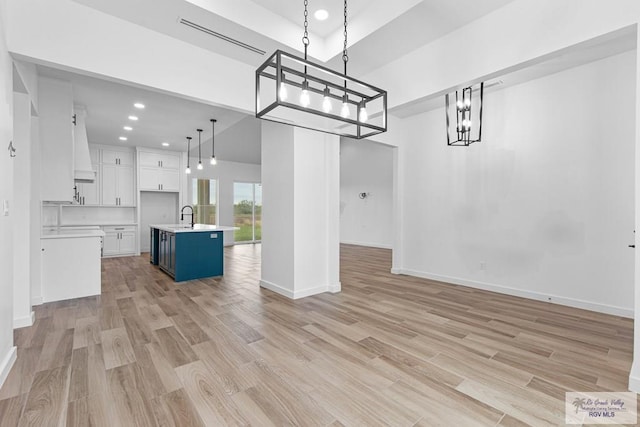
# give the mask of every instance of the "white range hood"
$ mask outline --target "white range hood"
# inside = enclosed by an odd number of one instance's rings
[[[90,155],[85,121],[87,113],[84,107],[75,106],[74,109],[76,124],[74,128],[74,178],[75,182],[86,183],[94,182],[96,178],[96,171],[93,170]]]

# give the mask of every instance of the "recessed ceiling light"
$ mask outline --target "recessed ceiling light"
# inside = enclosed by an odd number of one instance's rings
[[[163,141],[162,146],[168,147],[170,144],[166,142],[164,142]]]
[[[126,141],[127,139],[127,137],[121,136],[118,138],[122,141]]]
[[[133,121],[137,121],[138,119],[138,117],[136,116],[131,115],[127,117],[129,118],[128,119]]]
[[[133,129],[133,128],[129,126],[125,126],[122,128],[126,131],[132,131]]]
[[[140,109],[144,109],[145,107],[145,105],[141,103],[135,103],[134,106],[135,108]]]
[[[318,9],[314,14],[314,16],[317,20],[322,21],[326,20],[327,19],[329,15],[328,11],[323,9]]]

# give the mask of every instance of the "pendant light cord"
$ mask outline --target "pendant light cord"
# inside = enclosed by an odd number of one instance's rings
[[[201,163],[201,135],[202,129],[197,129],[198,134],[198,138],[199,158],[199,163]]]
[[[216,120],[214,119],[210,119],[210,120],[212,124],[212,157],[215,158],[215,124]]]

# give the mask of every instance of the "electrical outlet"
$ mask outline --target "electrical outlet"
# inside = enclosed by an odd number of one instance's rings
[[[9,216],[9,200],[3,200],[2,207],[3,205],[3,215],[5,216]]]

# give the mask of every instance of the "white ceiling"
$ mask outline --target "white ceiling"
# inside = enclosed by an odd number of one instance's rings
[[[132,147],[137,146],[178,151],[187,151],[186,136],[193,137],[191,154],[197,156],[198,127],[202,129],[202,154],[206,159],[211,153],[211,140],[212,130],[210,119],[216,118],[216,157],[221,160],[249,163],[260,163],[260,138],[255,136],[259,120],[246,114],[219,107],[204,104],[141,88],[42,66],[38,66],[39,75],[67,81],[73,85],[74,103],[86,107],[87,111],[86,123],[89,142],[91,143]],[[241,127],[232,131],[236,138],[225,141],[225,133],[241,121]],[[146,107],[140,111],[132,105],[137,102],[143,103]],[[139,121],[129,121],[128,115],[136,115]],[[133,131],[124,131],[123,126],[131,126]],[[127,141],[119,141],[120,136],[128,137]],[[170,143],[169,147],[162,147],[163,142]]]
[[[502,72],[498,75],[487,76],[485,80],[485,95],[489,94],[494,91],[503,89],[595,61],[636,49],[637,41],[635,28],[628,27],[622,29],[551,54],[546,57],[537,59],[535,63],[527,64],[511,71]],[[390,111],[393,115],[403,118],[439,108],[444,108],[444,92],[431,95],[422,99],[418,99],[410,103]],[[469,82],[467,84],[474,84],[480,82]]]
[[[185,136],[197,137],[196,128],[203,127],[203,158],[210,155],[210,117],[216,117],[216,156],[223,160],[251,163],[260,163],[260,125],[257,119],[242,113],[116,82],[40,67],[42,74],[71,81],[74,87],[76,103],[86,106],[88,111],[87,124],[90,141],[95,143],[161,148],[161,142],[169,142],[171,150],[186,151]],[[277,48],[298,54],[302,49],[303,0],[135,0],[73,0],[78,3],[256,67]],[[508,4],[514,0],[349,0],[349,75],[357,78]],[[343,1],[309,0],[310,57],[335,69],[341,69]],[[577,48],[582,54],[561,54],[533,64],[520,64],[518,73],[487,76],[487,81],[502,80],[502,84],[491,89],[495,90],[628,49],[636,41],[626,35]],[[440,106],[442,94],[438,93],[395,109],[392,114],[404,117]],[[260,54],[180,23],[181,18],[266,52]],[[121,128],[128,123],[127,116],[133,112],[133,102],[144,102],[148,108],[138,112],[141,121],[132,124],[134,131],[126,134]],[[311,16],[319,7],[329,11],[329,19],[321,23]],[[121,134],[130,138],[124,143],[117,139]],[[197,155],[197,145],[191,152]]]

